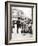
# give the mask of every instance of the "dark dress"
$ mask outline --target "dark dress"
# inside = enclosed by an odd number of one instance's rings
[[[20,27],[21,29],[21,25],[19,20],[17,20],[17,34],[19,29]]]

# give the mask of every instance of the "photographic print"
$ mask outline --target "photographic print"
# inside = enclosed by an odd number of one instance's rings
[[[6,18],[5,23],[6,21],[5,28],[6,26],[5,31],[5,43],[8,44],[13,44],[26,43],[33,43],[37,42],[37,28],[36,30],[37,26],[36,28],[37,24],[36,26],[37,20],[36,16],[37,18],[37,4],[36,3],[32,3],[18,2],[13,2],[9,1],[11,2],[6,2],[5,5],[5,12],[6,10],[5,15],[5,20]]]

